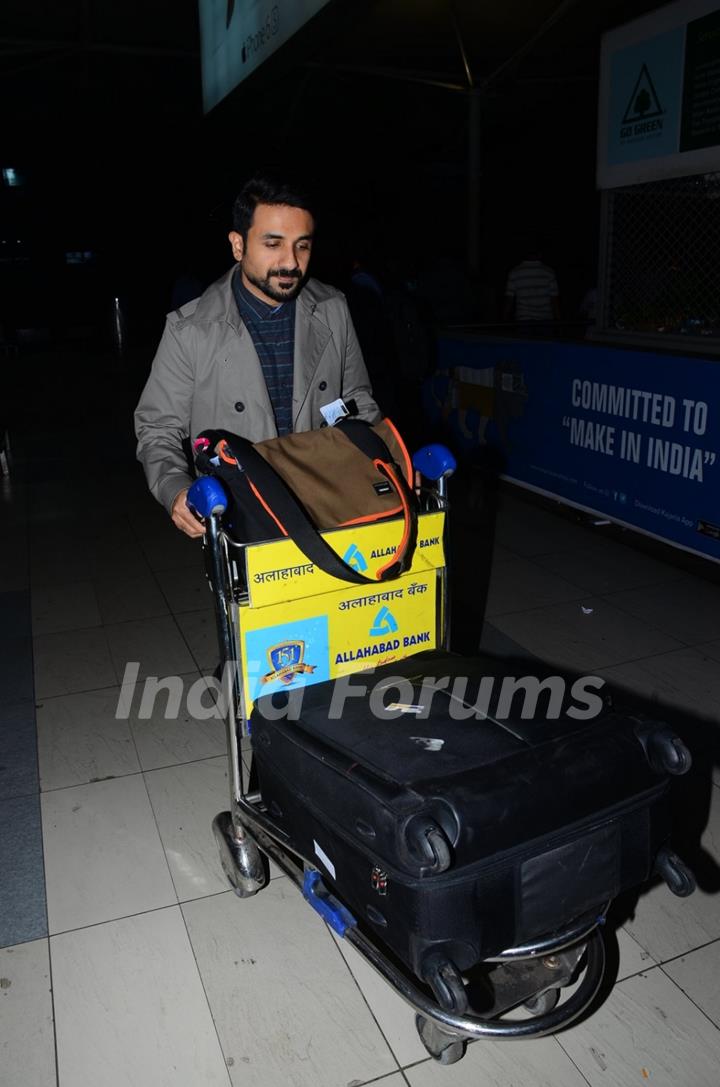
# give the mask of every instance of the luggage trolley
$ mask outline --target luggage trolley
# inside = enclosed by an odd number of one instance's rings
[[[253,612],[252,570],[269,547],[293,545],[288,540],[246,545],[231,538],[222,521],[229,502],[223,485],[213,476],[203,476],[192,485],[187,502],[206,520],[205,551],[208,577],[213,591],[222,671],[222,698],[226,713],[231,809],[217,815],[212,825],[223,869],[235,894],[242,899],[256,894],[267,882],[267,858],[271,858],[296,884],[308,902],[336,933],[348,940],[416,1012],[416,1026],[427,1052],[442,1064],[452,1064],[463,1056],[468,1039],[536,1038],[554,1032],[577,1018],[593,1000],[603,979],[605,960],[601,929],[605,916],[587,917],[563,931],[523,946],[511,947],[480,964],[491,995],[482,1001],[482,1015],[469,1008],[466,985],[457,971],[441,963],[423,979],[414,975],[336,895],[313,858],[293,853],[265,805],[252,764],[245,766],[242,755],[250,739],[249,715],[250,701],[243,652],[243,631]],[[452,454],[441,446],[427,446],[413,456],[413,465],[422,478],[420,519],[440,516],[442,548],[447,548],[447,479],[456,466]],[[436,591],[427,594],[437,648],[448,648],[449,617],[448,578],[444,557],[431,572]],[[312,669],[296,652],[285,657],[287,667]],[[579,981],[574,990],[564,1001],[559,1001],[560,990]],[[282,655],[271,663],[283,668]],[[368,665],[360,660],[356,671]],[[324,536],[332,544],[333,532]],[[306,561],[298,551],[298,563]]]

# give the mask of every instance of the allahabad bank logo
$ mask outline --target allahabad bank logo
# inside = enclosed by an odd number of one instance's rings
[[[621,140],[643,138],[662,132],[665,111],[661,104],[647,64],[642,63],[641,67],[628,102],[621,122],[620,133]]]
[[[261,678],[264,685],[277,680],[288,686],[298,674],[312,674],[317,666],[304,663],[305,644],[303,640],[281,642],[267,650],[267,657],[272,670]]]
[[[367,562],[363,554],[355,544],[352,542],[342,558],[344,562],[362,574],[367,570],[368,566]]]
[[[369,637],[379,637],[391,634],[396,633],[398,629],[398,624],[396,619],[387,607],[382,607],[377,614],[369,631]]]

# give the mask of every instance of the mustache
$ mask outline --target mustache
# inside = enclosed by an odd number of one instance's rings
[[[268,271],[268,278],[270,277],[287,278],[298,279],[302,278],[302,273],[298,270],[277,269]]]

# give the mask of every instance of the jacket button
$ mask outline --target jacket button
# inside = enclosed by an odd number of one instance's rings
[[[318,387],[320,391],[325,391],[327,387],[327,382],[323,380],[323,381],[320,382]]]
[[[235,403],[234,408],[237,412],[241,412],[244,411],[245,407],[244,403],[239,401]]]

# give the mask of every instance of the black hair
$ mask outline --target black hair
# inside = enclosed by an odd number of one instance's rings
[[[290,206],[306,210],[315,217],[309,195],[302,190],[289,183],[280,181],[268,175],[258,175],[247,181],[237,196],[233,206],[233,228],[246,242],[249,229],[252,224],[255,209],[259,203],[274,206]]]

